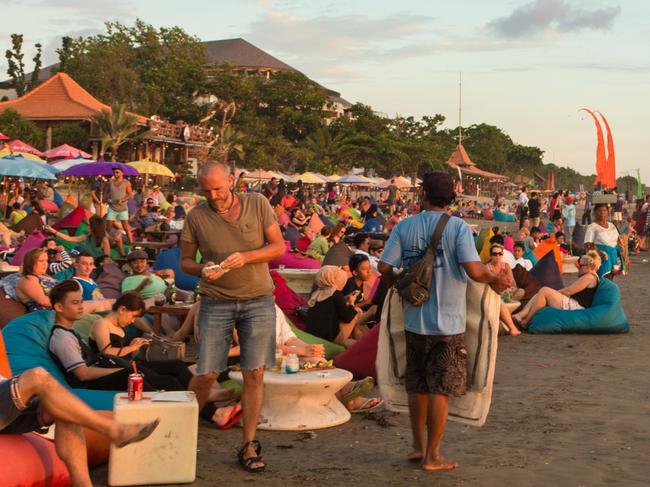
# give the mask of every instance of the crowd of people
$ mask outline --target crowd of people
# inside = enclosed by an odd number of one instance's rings
[[[273,179],[256,190],[220,163],[203,164],[197,177],[202,200],[190,204],[154,185],[149,191],[135,191],[117,166],[111,179],[96,181],[85,201],[76,202],[86,211],[87,230],[74,236],[47,224],[47,201],[54,201],[55,190],[45,182],[28,189],[17,182],[8,189],[7,226],[0,228],[7,260],[36,231],[46,234],[41,244],[24,254],[21,271],[2,280],[5,293],[24,305],[28,312],[47,309],[55,312],[55,324],[48,347],[71,387],[123,391],[132,360],[145,375],[144,390],[190,390],[196,393],[202,417],[224,429],[241,420],[243,440],[237,458],[244,469],[253,473],[267,468],[255,433],[262,403],[264,369],[275,367],[276,354],[291,350],[304,362],[318,363],[324,356],[323,344],[307,344],[294,334],[274,299],[274,284],[268,265],[289,253],[316,264],[315,282],[302,314],[308,334],[348,349],[381,322],[383,301],[399,269],[408,268],[422,258],[442,213],[452,214],[435,255],[432,297],[421,307],[405,305],[407,360],[406,379],[414,447],[408,459],[420,462],[425,470],[453,469],[456,463],[441,456],[440,446],[446,420],[449,396],[465,392],[463,345],[466,280],[488,283],[503,297],[499,315],[511,336],[519,335],[544,306],[572,310],[590,307],[600,280],[626,271],[626,251],[647,250],[650,196],[638,202],[633,214],[622,197],[613,205],[594,203],[592,223],[590,197],[585,203],[583,236],[576,242],[578,222],[574,195],[559,191],[548,199],[525,187],[509,207],[498,197],[492,206],[517,215],[520,224],[515,229],[492,228],[487,257],[481,260],[475,244],[477,230],[463,218],[483,215],[484,205],[456,198],[453,178],[445,173],[425,174],[419,193],[400,191],[393,179],[384,192],[353,197],[349,187],[305,185]],[[197,341],[199,361],[145,361],[139,351],[147,347],[152,329],[146,310],[160,296],[194,302],[185,320],[164,319],[162,332],[179,341],[193,334]],[[527,255],[550,238],[564,254],[578,256],[578,280],[560,290],[543,287],[526,300],[528,275],[533,265]],[[180,270],[201,279],[198,296],[176,288],[174,269],[150,269],[149,253],[132,245],[149,232],[179,230],[179,235],[164,236],[180,247]],[[0,396],[9,394],[17,408],[14,416],[0,423],[0,432],[13,432],[12,423],[31,409],[26,406],[34,395],[49,406],[51,392],[5,385],[29,380],[29,372],[15,379],[0,381]],[[369,378],[348,385],[337,395],[350,411],[371,411],[381,406],[381,397],[366,397],[375,383]],[[155,425],[138,425],[133,432],[127,426],[96,422],[82,406],[69,399],[85,420],[120,442],[142,439]],[[244,375],[241,396],[219,387],[219,377],[235,361]],[[98,314],[84,338],[75,330],[74,324],[88,314]],[[506,304],[512,300],[523,302],[513,315]],[[52,414],[54,421],[69,421],[68,416]]]

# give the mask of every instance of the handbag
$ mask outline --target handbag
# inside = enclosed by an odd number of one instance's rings
[[[174,341],[167,338],[152,334],[143,335],[151,341],[147,346],[144,355],[145,360],[149,362],[160,361],[182,360],[185,355],[185,343],[180,341]]]
[[[435,259],[435,253],[447,223],[450,217],[447,213],[443,213],[440,218],[436,226],[429,245],[425,254],[412,266],[403,272],[396,281],[395,286],[399,295],[413,306],[420,306],[428,301],[433,277],[433,267]]]

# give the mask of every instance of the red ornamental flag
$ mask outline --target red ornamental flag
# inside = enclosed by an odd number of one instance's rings
[[[608,122],[604,115],[600,112],[598,112],[605,126],[607,133],[607,154],[604,175],[602,182],[604,188],[608,189],[612,189],[616,187],[615,153],[613,138]]]
[[[592,110],[586,108],[582,108],[581,111],[585,111],[591,115],[594,121],[596,127],[597,133],[596,165],[596,177],[594,181],[594,185],[597,185],[599,182],[604,185],[606,160],[604,140],[603,131],[598,119]]]

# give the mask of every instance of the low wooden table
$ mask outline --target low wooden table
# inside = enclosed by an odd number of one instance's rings
[[[153,328],[153,332],[158,335],[161,335],[162,331],[162,315],[165,314],[178,317],[182,320],[186,317],[190,310],[193,303],[181,302],[173,304],[165,304],[161,306],[155,305],[147,308],[146,312],[152,314],[154,319]]]

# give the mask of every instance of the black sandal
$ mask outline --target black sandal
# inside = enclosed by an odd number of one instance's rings
[[[266,466],[261,455],[262,448],[260,442],[257,440],[253,440],[246,443],[239,449],[238,454],[238,460],[240,465],[246,472],[253,473],[257,473],[265,471]],[[251,444],[254,447],[256,456],[252,456],[244,459],[244,455]],[[250,466],[255,463],[262,463],[262,466],[254,467]]]

